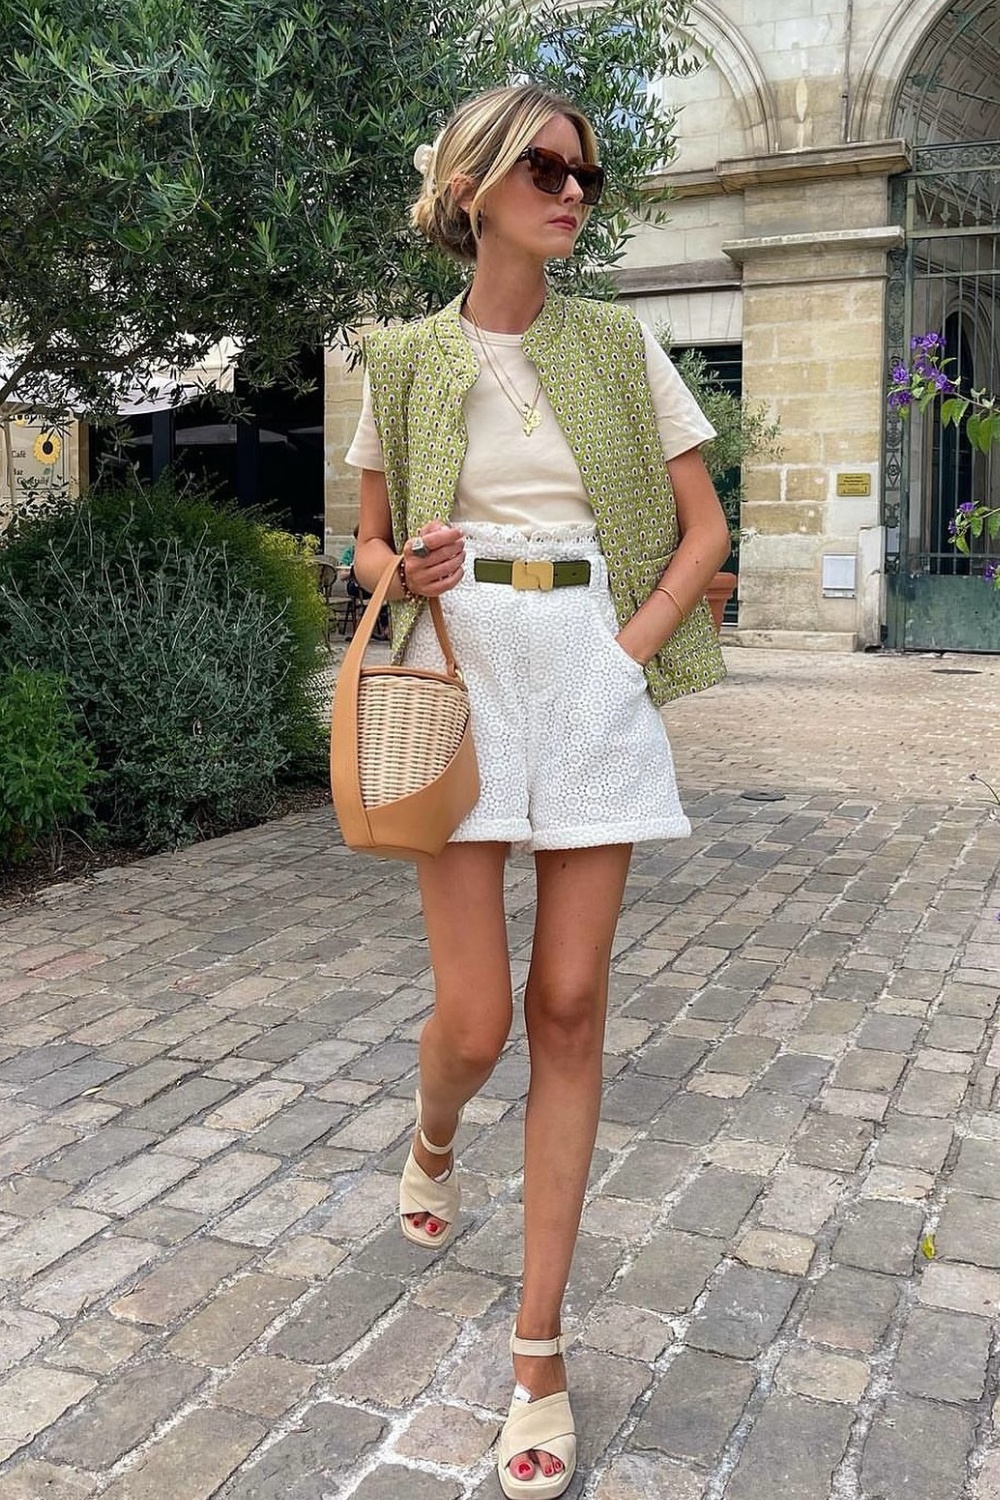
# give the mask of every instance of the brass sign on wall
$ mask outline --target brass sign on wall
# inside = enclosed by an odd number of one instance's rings
[[[836,492],[838,498],[869,498],[872,493],[872,476],[868,473],[839,472],[837,475]]]

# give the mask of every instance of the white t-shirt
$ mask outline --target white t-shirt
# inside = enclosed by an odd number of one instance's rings
[[[460,324],[476,356],[480,375],[463,402],[469,441],[458,484],[452,521],[514,525],[530,530],[568,523],[594,521],[592,511],[574,458],[544,392],[538,388],[537,372],[521,350],[522,335],[479,331],[463,318]],[[713,438],[715,433],[650,329],[642,324],[646,368],[664,456],[666,461]],[[361,417],[345,461],[356,468],[385,471],[382,450],[372,410],[369,380],[365,376]],[[524,432],[524,418],[478,346],[479,337],[488,345],[489,357],[521,404],[535,405],[542,419],[530,434]]]

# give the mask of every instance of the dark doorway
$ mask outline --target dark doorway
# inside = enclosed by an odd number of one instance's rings
[[[310,533],[323,537],[324,489],[323,402],[323,351],[304,351],[298,362],[299,375],[312,386],[305,393],[280,387],[251,392],[241,387],[238,371],[235,392],[248,416],[239,423],[210,400],[202,399],[179,406],[171,412],[131,416],[114,442],[105,429],[95,428],[91,435],[91,478],[129,466],[142,482],[150,482],[172,450],[172,465],[177,473],[203,483],[221,497],[261,508],[274,523],[297,534]]]

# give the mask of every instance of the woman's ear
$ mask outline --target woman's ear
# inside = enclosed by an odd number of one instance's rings
[[[475,194],[476,185],[474,179],[464,174],[456,174],[449,183],[449,188],[453,199],[457,205],[468,213]]]

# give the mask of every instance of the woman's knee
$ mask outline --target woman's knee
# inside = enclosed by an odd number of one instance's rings
[[[459,1035],[453,1042],[453,1052],[465,1071],[488,1076],[496,1066],[507,1040],[509,1028],[502,1033],[494,1032],[485,1034],[480,1032]]]
[[[505,1014],[497,1016],[484,1023],[481,1018],[471,1025],[458,1021],[452,1016],[446,1022],[443,1017],[435,1017],[437,1036],[444,1062],[464,1074],[489,1075],[495,1066],[506,1043],[510,1027],[511,1015],[509,1009]]]
[[[585,1057],[603,1048],[605,999],[593,984],[582,982],[577,984],[568,983],[530,987],[525,997],[526,1022],[530,1042],[543,1046],[549,1055],[563,1054],[572,1059]]]

